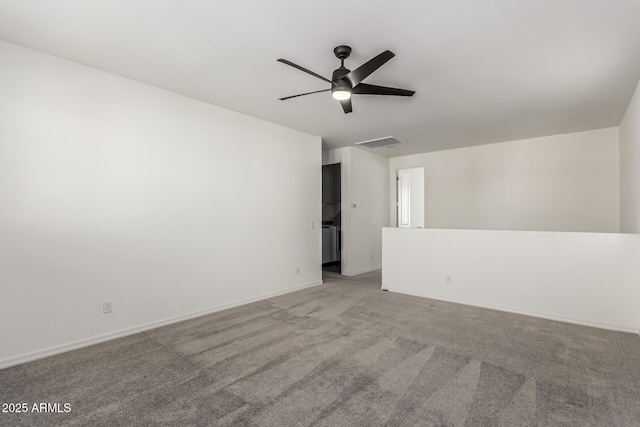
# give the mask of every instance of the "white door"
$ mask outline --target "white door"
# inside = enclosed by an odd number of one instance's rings
[[[409,172],[405,170],[398,170],[397,175],[397,226],[406,228],[411,227],[410,208],[411,208],[410,204],[411,176]]]

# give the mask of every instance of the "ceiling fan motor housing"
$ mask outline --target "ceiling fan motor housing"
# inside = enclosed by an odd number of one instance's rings
[[[350,72],[350,70],[344,67],[342,67],[335,70],[334,71],[332,77],[332,81],[335,83],[340,84],[342,79],[346,75]],[[343,82],[347,85],[350,83],[345,79]]]
[[[343,99],[338,94],[334,94],[337,92],[350,93],[347,97],[351,95],[352,89],[350,82],[346,79],[342,78],[351,71],[346,68],[342,67],[337,69],[333,72],[332,79],[333,84],[331,90],[332,95],[337,99]],[[343,94],[344,97],[347,94]]]

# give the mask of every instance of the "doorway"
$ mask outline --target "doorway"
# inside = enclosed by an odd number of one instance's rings
[[[342,231],[341,204],[342,200],[341,187],[341,163],[336,164],[324,165],[322,168],[322,258],[323,280],[325,279],[325,273],[338,275],[341,273],[342,249]]]
[[[406,228],[424,228],[424,167],[399,169],[398,168],[396,177],[397,189],[397,195],[396,202],[397,210],[396,214],[397,222],[397,227]]]

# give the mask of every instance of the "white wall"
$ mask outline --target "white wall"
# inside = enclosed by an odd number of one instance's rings
[[[352,275],[380,268],[382,264],[382,242],[381,229],[389,225],[388,207],[389,203],[389,194],[387,190],[387,181],[389,174],[389,159],[357,148],[351,148],[351,203],[357,204],[354,209],[351,204],[347,209],[350,213],[353,233],[350,240],[353,247],[350,267]]]
[[[640,233],[640,81],[638,86],[620,125],[620,224],[621,232],[628,233]]]
[[[213,309],[321,282],[321,144],[319,138],[0,41],[0,367]],[[102,315],[102,300],[113,299],[114,313]]]
[[[383,254],[382,287],[389,290],[438,299],[492,308],[559,320],[637,333],[640,326],[640,312],[637,307],[640,296],[640,270],[637,266],[640,258],[640,236],[627,234],[589,233],[522,232],[478,230],[449,230],[384,228],[383,233]],[[446,283],[445,275],[451,275],[451,283]]]
[[[352,147],[346,147],[339,149],[323,152],[323,164],[342,163],[342,223],[343,237],[342,260],[342,274],[351,276],[380,268],[382,261],[381,227],[389,226],[388,206],[389,202],[388,185],[389,163],[387,158]]]
[[[429,228],[491,229],[518,230],[619,232],[619,170],[618,127],[591,131],[530,139],[392,158],[390,162],[390,193],[395,195],[395,175],[398,168],[425,167],[425,224]],[[390,203],[391,224],[395,224],[395,204]]]

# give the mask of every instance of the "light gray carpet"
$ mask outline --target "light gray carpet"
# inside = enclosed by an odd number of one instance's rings
[[[114,426],[118,425],[325,426],[431,425],[510,426],[559,425],[640,426],[640,338],[636,335],[608,331],[380,291],[380,272],[347,279],[336,277],[327,284],[0,371],[0,402],[70,402],[73,411],[65,414],[0,414],[1,425],[95,425]]]

